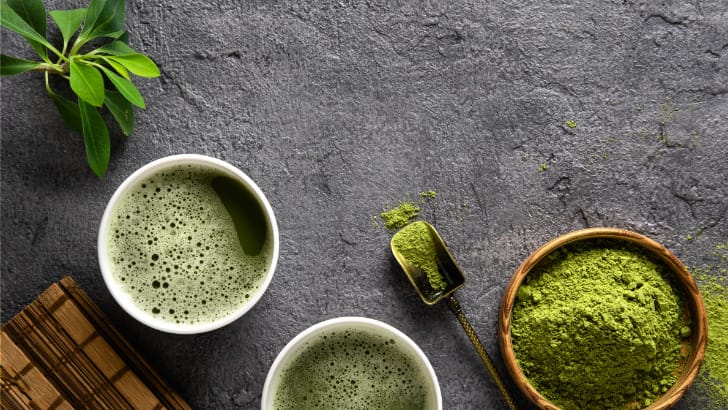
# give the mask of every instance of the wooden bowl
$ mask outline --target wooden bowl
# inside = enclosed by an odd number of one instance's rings
[[[589,228],[568,233],[551,240],[531,254],[518,268],[506,289],[500,306],[498,336],[500,349],[507,370],[523,394],[540,409],[558,410],[559,408],[544,397],[531,385],[517,364],[510,333],[511,317],[518,290],[527,275],[543,258],[562,246],[579,241],[595,239],[610,239],[623,240],[639,247],[663,262],[675,276],[677,285],[682,288],[687,307],[687,314],[692,324],[690,337],[684,342],[683,351],[687,351],[688,355],[675,384],[646,409],[650,410],[667,409],[675,405],[694,380],[703,361],[707,343],[707,316],[701,295],[693,278],[681,261],[660,244],[642,235],[627,230],[612,228]]]

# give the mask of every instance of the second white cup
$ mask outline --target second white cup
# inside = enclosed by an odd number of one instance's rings
[[[422,350],[406,335],[392,326],[376,320],[360,317],[342,317],[325,321],[312,326],[302,332],[286,345],[277,357],[269,370],[264,386],[261,403],[262,410],[276,410],[310,408],[340,408],[442,410],[441,393],[435,372]]]

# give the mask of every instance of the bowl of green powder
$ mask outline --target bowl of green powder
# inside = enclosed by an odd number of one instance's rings
[[[562,235],[540,247],[520,265],[506,289],[500,306],[499,343],[506,367],[523,394],[540,409],[667,409],[676,403],[689,387],[697,374],[705,354],[707,339],[707,320],[702,298],[692,276],[678,258],[657,242],[634,232],[613,228],[590,228]]]

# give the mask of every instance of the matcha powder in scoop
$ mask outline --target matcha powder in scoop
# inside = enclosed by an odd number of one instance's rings
[[[427,225],[421,221],[417,221],[408,225],[402,229],[393,236],[392,243],[399,251],[404,258],[417,268],[422,269],[426,275],[429,287],[435,292],[447,289],[447,284],[439,271],[437,263],[437,252],[434,238]]]
[[[683,340],[690,335],[690,327],[683,315],[683,303],[678,290],[667,278],[667,268],[646,256],[639,248],[606,240],[577,245],[566,246],[548,256],[540,267],[529,274],[518,292],[513,311],[511,335],[517,362],[531,384],[546,398],[563,409],[630,409],[647,407],[676,382]]]

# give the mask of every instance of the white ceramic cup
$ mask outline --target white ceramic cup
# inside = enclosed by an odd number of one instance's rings
[[[349,329],[370,331],[374,334],[394,339],[400,350],[411,357],[424,373],[427,382],[426,390],[431,393],[432,409],[442,410],[442,397],[436,374],[428,359],[419,347],[405,334],[392,326],[377,320],[361,317],[339,317],[318,323],[310,327],[299,334],[287,344],[277,356],[268,373],[264,385],[261,401],[261,410],[273,410],[275,397],[282,372],[306,349],[306,345],[320,336]]]
[[[260,299],[271,282],[276,266],[279,254],[279,231],[274,213],[262,190],[243,172],[225,161],[206,156],[193,154],[183,154],[165,157],[154,161],[142,167],[129,176],[117,189],[111,198],[106,208],[101,221],[98,238],[98,255],[100,267],[104,280],[110,292],[123,309],[133,317],[148,326],[165,332],[181,334],[195,334],[214,330],[233,322],[251,309]],[[271,236],[270,260],[262,282],[239,307],[227,315],[216,320],[197,324],[180,324],[160,319],[140,308],[114,277],[111,263],[108,253],[109,229],[116,206],[127,196],[128,192],[144,179],[164,170],[188,164],[209,168],[214,170],[241,183],[255,198],[266,216],[268,232]]]

